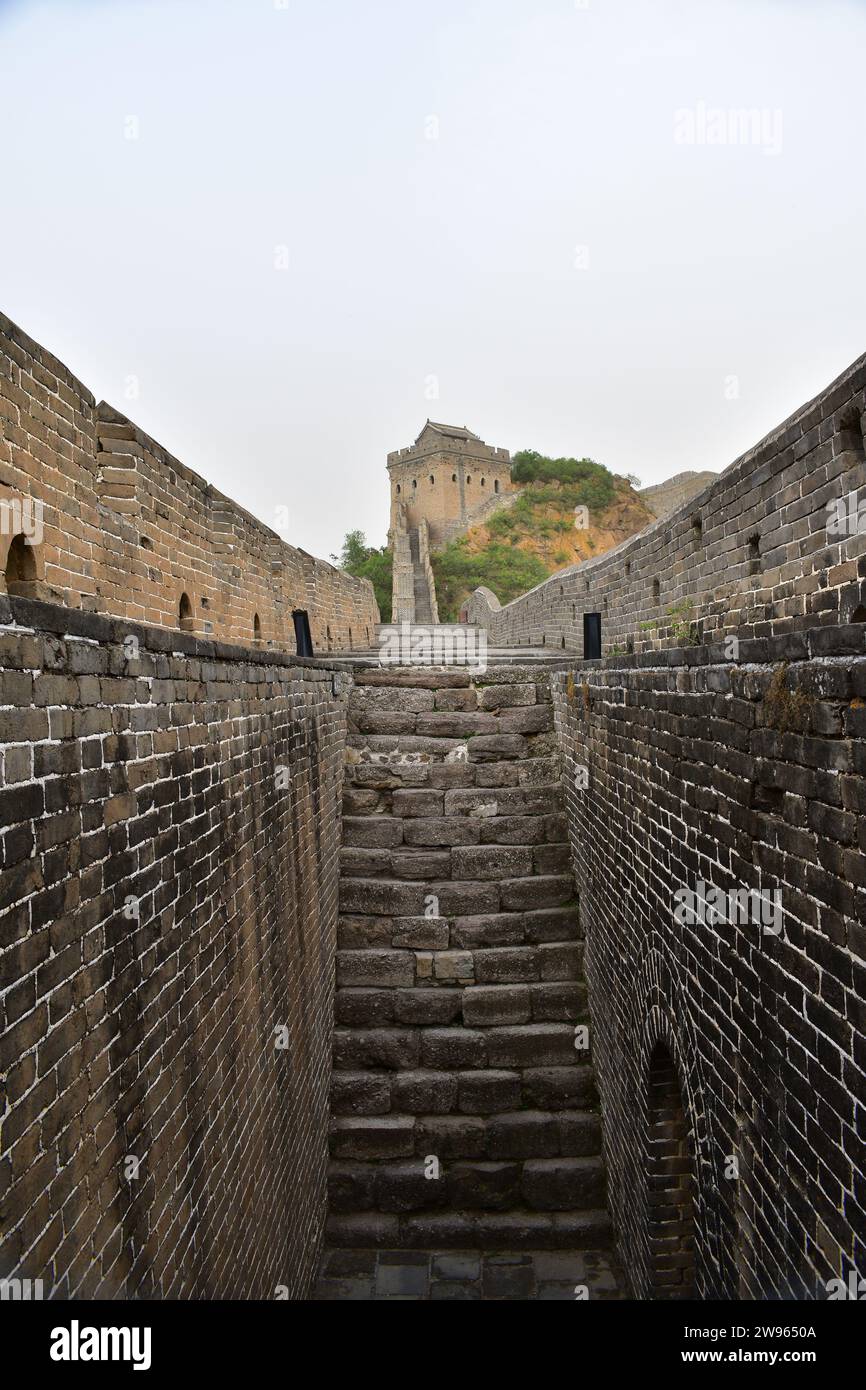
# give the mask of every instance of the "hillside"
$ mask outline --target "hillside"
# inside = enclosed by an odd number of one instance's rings
[[[514,455],[512,478],[523,487],[513,502],[432,556],[440,616],[443,621],[456,621],[465,598],[481,583],[490,588],[506,603],[560,569],[599,556],[651,523],[655,516],[637,492],[634,480],[616,475],[590,459],[550,459],[528,450]],[[574,525],[576,507],[587,507],[588,524],[585,528]]]

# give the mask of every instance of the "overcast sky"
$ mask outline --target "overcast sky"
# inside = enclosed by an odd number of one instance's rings
[[[649,485],[685,468],[723,468],[866,349],[866,179],[864,175],[866,4],[857,0],[378,0],[0,0],[0,72],[3,112],[0,308],[178,457],[270,524],[288,506],[287,540],[326,557],[353,527],[382,544],[387,526],[386,452],[410,444],[427,417],[467,425],[493,445],[590,456]]]

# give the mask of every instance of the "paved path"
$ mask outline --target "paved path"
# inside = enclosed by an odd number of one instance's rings
[[[564,1251],[508,1253],[348,1250],[326,1251],[313,1297],[316,1301],[407,1301],[576,1300],[580,1288],[583,1298],[606,1301],[626,1298],[625,1280],[608,1252],[570,1252]]]

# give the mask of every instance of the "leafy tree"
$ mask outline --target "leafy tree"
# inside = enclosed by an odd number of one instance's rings
[[[389,622],[391,618],[393,558],[390,548],[367,547],[365,534],[358,529],[346,534],[340,556],[332,555],[331,560],[345,571],[357,577],[369,579],[373,585],[382,623]]]

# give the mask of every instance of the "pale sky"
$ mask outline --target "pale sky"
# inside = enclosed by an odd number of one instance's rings
[[[105,398],[211,482],[269,523],[288,505],[287,540],[326,557],[354,527],[383,544],[388,520],[387,451],[411,444],[427,417],[468,426],[494,445],[592,457],[649,485],[685,468],[723,468],[866,350],[866,180],[864,176],[866,3],[856,0],[359,0],[0,0],[0,78],[3,100],[0,307]],[[741,126],[736,111],[758,113]]]

